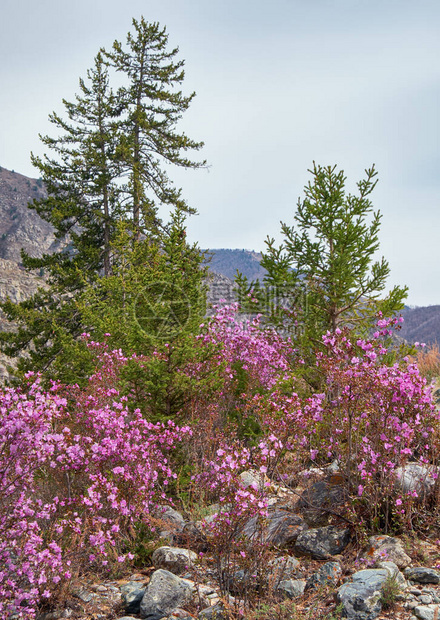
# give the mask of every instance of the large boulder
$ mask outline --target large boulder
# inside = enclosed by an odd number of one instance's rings
[[[303,595],[306,585],[306,580],[298,580],[290,579],[288,580],[284,580],[280,582],[276,589],[277,592],[283,595],[288,598],[293,599],[298,598]]]
[[[396,468],[395,473],[397,479],[397,483],[400,489],[403,494],[410,494],[417,493],[418,496],[422,498],[431,494],[434,488],[439,471],[439,467],[422,465],[417,463],[407,463],[405,466]]]
[[[420,620],[437,620],[440,616],[440,606],[436,604],[432,605],[426,605],[416,606],[413,610],[414,615]]]
[[[175,540],[177,535],[184,527],[185,521],[181,513],[169,506],[165,505],[159,505],[154,515],[158,521],[159,536],[167,540],[172,544]]]
[[[128,613],[139,613],[140,607],[141,602],[146,591],[146,586],[142,582],[136,581],[131,581],[126,584],[121,586],[121,594],[124,610]]]
[[[440,583],[440,572],[432,568],[422,567],[415,567],[411,568],[406,568],[404,572],[406,579],[419,583],[426,584],[436,584]]]
[[[304,491],[298,501],[296,508],[302,515],[309,526],[314,527],[326,525],[331,511],[334,511],[343,504],[347,497],[346,491],[342,485],[338,483],[342,477],[333,475],[332,477],[316,482],[306,489]]]
[[[140,617],[147,620],[160,620],[165,617],[170,615],[174,610],[186,604],[191,599],[191,587],[183,580],[166,570],[160,569],[155,571],[152,575],[140,605]]]

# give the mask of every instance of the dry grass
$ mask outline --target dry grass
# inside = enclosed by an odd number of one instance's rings
[[[426,378],[428,382],[431,382],[433,378],[440,376],[440,351],[439,346],[436,342],[435,344],[417,351],[417,355],[412,358],[416,363],[422,376]]]

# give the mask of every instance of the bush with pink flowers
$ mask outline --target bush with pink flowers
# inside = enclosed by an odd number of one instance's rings
[[[130,532],[134,523],[148,523],[151,509],[165,500],[166,484],[174,477],[166,454],[190,429],[178,428],[171,420],[167,425],[147,423],[138,411],[130,412],[115,388],[110,385],[93,394],[81,395],[75,387],[64,389],[65,396],[78,398],[75,407],[59,396],[59,385],[48,391],[42,390],[38,377],[26,390],[6,389],[0,393],[0,561],[0,611],[3,618],[13,611],[23,618],[33,618],[39,605],[51,598],[65,580],[91,567],[107,569],[130,558]]]
[[[34,618],[37,609],[55,599],[63,583],[88,569],[109,571],[133,557],[133,533],[138,525],[152,528],[151,513],[158,503],[170,503],[174,494],[191,491],[193,500],[218,502],[218,511],[207,528],[208,542],[217,560],[219,580],[225,593],[235,568],[252,573],[269,547],[263,535],[249,543],[241,534],[246,520],[256,516],[260,534],[264,527],[271,483],[292,481],[303,468],[337,461],[340,481],[352,502],[340,508],[342,517],[372,530],[420,526],[424,511],[413,509],[423,499],[425,512],[437,510],[437,495],[422,499],[415,490],[404,494],[396,472],[410,463],[420,464],[435,479],[440,456],[439,415],[433,404],[430,389],[415,364],[405,359],[390,363],[389,349],[384,344],[393,322],[380,320],[373,338],[355,338],[348,330],[325,334],[323,341],[325,350],[317,354],[316,365],[324,390],[294,392],[299,360],[290,342],[260,325],[259,320],[239,321],[236,306],[222,308],[201,330],[192,355],[180,369],[189,387],[186,403],[175,419],[153,425],[133,406],[134,398],[124,372],[127,364],[139,364],[138,378],[148,371],[148,360],[141,355],[129,358],[89,339],[88,346],[95,356],[96,372],[91,376],[86,387],[53,385],[45,391],[38,377],[29,377],[29,385],[20,389],[4,389],[0,394],[0,611],[5,617],[12,611],[22,618]],[[261,481],[244,488],[239,474],[252,468]],[[191,473],[175,484],[177,467]],[[186,426],[176,426],[179,418]]]

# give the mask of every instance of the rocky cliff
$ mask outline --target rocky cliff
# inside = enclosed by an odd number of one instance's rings
[[[0,258],[20,263],[22,249],[31,256],[39,256],[45,252],[51,252],[56,248],[56,244],[52,226],[40,218],[34,210],[28,208],[28,204],[33,202],[33,200],[43,198],[46,192],[40,180],[32,179],[4,168],[0,168]]]

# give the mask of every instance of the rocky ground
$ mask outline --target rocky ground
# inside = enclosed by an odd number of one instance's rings
[[[77,620],[158,620],[162,618],[173,620],[245,618],[249,620],[309,620],[346,618],[354,620],[394,619],[405,620],[438,620],[440,616],[440,541],[378,535],[372,536],[362,541],[354,535],[354,529],[336,517],[338,507],[345,499],[334,473],[321,471],[318,479],[297,490],[274,486],[269,515],[262,530],[258,530],[255,519],[248,520],[237,534],[252,548],[257,536],[269,542],[272,551],[258,568],[258,576],[231,564],[222,566],[222,581],[228,583],[228,593],[219,589],[219,567],[206,545],[205,529],[211,518],[196,522],[171,508],[164,508],[160,516],[162,531],[149,565],[119,580],[104,580],[91,577],[74,582],[59,609],[41,615],[39,620],[57,620],[62,617]],[[423,480],[410,471],[405,482],[419,487]],[[259,609],[252,609],[257,590],[267,600]],[[255,480],[255,473],[246,472],[242,475],[243,487]]]

